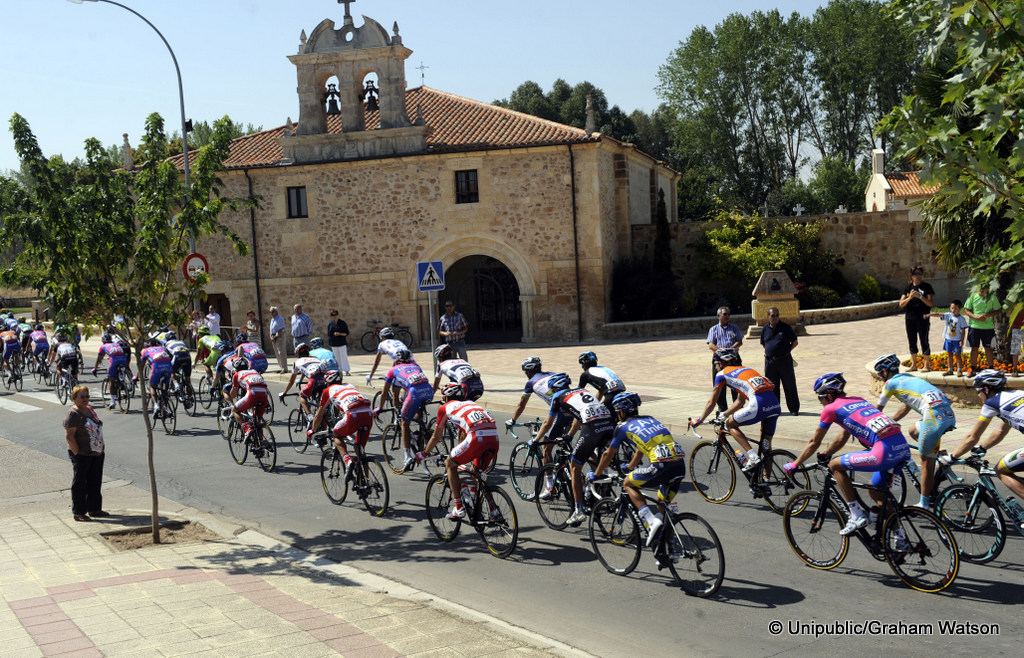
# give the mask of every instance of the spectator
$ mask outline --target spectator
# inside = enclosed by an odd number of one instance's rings
[[[791,353],[798,343],[797,336],[791,327],[780,319],[780,310],[773,306],[767,312],[768,324],[763,327],[760,342],[765,351],[765,376],[774,384],[777,395],[781,401],[783,390],[785,394],[786,405],[791,414],[795,416],[799,415],[800,404],[795,380],[794,361]]]
[[[1011,376],[1017,377],[1021,375],[1019,362],[1024,346],[1024,329],[1024,303],[1017,303],[1009,317],[1011,324],[1011,364],[1012,362]]]
[[[923,372],[931,371],[929,335],[930,322],[929,318],[934,296],[934,288],[928,283],[923,281],[923,269],[919,266],[914,266],[911,271],[910,282],[904,290],[898,305],[905,311],[905,323],[911,357],[911,366],[908,371],[918,371],[918,338],[920,340],[923,357]]]
[[[73,388],[71,396],[74,406],[70,409],[63,422],[69,457],[73,465],[73,477],[71,485],[72,509],[74,520],[80,522],[90,521],[90,517],[106,517],[110,514],[102,509],[102,497],[101,488],[105,453],[101,421],[89,404],[89,386],[79,385]]]
[[[282,374],[287,372],[287,349],[285,340],[286,334],[286,324],[284,318],[279,314],[277,306],[271,306],[269,310],[271,318],[269,328],[273,348],[279,364],[280,370]]]
[[[731,348],[738,349],[742,343],[742,338],[738,326],[729,322],[731,315],[728,307],[723,306],[719,308],[717,313],[719,322],[710,329],[707,338],[708,349],[713,353],[720,349]],[[725,395],[719,395],[717,402],[719,411],[725,411],[727,405]],[[712,366],[712,380],[713,384],[718,373],[718,369],[713,361]],[[732,400],[735,401],[737,397],[736,391],[732,388]]]
[[[973,377],[978,371],[978,350],[979,346],[984,348],[986,360],[986,368],[994,368],[992,345],[994,337],[994,317],[1000,314],[1001,306],[995,295],[990,293],[988,285],[984,285],[976,292],[971,294],[964,304],[963,311],[967,315],[969,328],[967,342],[971,349],[970,356],[970,368],[966,376]]]
[[[244,328],[248,342],[260,343],[260,322],[258,319],[254,310],[247,311],[247,319]]]
[[[198,342],[198,330],[201,326],[205,326],[204,318],[201,315],[199,310],[192,310],[190,320],[187,327],[193,348]]]
[[[314,328],[311,318],[303,312],[301,303],[293,306],[293,315],[291,318],[291,334],[293,338],[293,348],[302,343],[307,343],[312,336]]]
[[[208,326],[210,330],[210,336],[219,337],[220,333],[220,327],[221,317],[219,313],[217,313],[214,306],[210,304],[209,311],[205,318],[206,322],[206,326]]]
[[[347,323],[339,318],[339,311],[333,308],[330,313],[331,320],[328,325],[327,331],[328,341],[340,369],[344,372],[345,376],[350,376],[350,366],[347,355],[347,338],[349,331]]]
[[[468,360],[465,341],[465,336],[468,330],[468,324],[462,313],[455,310],[455,306],[453,300],[446,300],[445,305],[445,314],[441,316],[439,323],[439,333],[458,355],[461,360]]]

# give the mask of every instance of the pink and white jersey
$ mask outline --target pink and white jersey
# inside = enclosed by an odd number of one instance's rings
[[[353,386],[349,384],[335,384],[328,387],[323,391],[320,402],[321,408],[328,403],[348,414],[360,411],[368,411],[371,404],[370,400],[364,396]]]
[[[142,357],[143,361],[151,363],[164,362],[170,362],[172,357],[168,351],[162,346],[151,346],[142,351]]]
[[[115,342],[106,343],[101,346],[100,351],[101,353],[106,355],[108,358],[113,359],[116,357],[121,357],[125,356],[124,350],[118,342],[114,341]]]
[[[266,354],[259,344],[252,342],[244,343],[240,346],[242,353],[251,363],[254,358],[266,358]]]
[[[380,342],[378,346],[378,353],[385,354],[394,361],[397,357],[400,350],[408,350],[407,346],[402,342],[396,339],[387,339]]]
[[[493,417],[484,409],[473,401],[450,401],[439,408],[437,421],[438,425],[450,421],[458,426],[460,430],[468,435],[473,434],[477,436],[497,436],[496,423]]]
[[[34,343],[41,344],[48,344],[48,339],[46,335],[45,331],[40,330],[38,331],[34,331],[30,334],[30,338]]]
[[[232,385],[248,391],[254,391],[258,390],[267,391],[267,385],[264,379],[260,373],[254,370],[249,369],[235,372],[232,377]]]
[[[439,378],[442,374],[448,377],[450,381],[460,384],[469,379],[480,376],[478,372],[466,361],[461,359],[449,359],[439,363],[436,375]]]
[[[866,447],[871,447],[880,440],[889,443],[906,443],[899,426],[874,405],[860,397],[842,397],[823,407],[818,426],[825,429],[833,423],[838,423],[847,430]]]
[[[314,357],[302,357],[295,360],[293,367],[293,373],[302,375],[308,378],[311,378],[321,372],[326,372],[326,365],[320,360]]]

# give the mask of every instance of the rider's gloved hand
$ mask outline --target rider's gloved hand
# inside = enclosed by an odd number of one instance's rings
[[[697,417],[692,419],[691,422],[691,427],[695,427],[699,426],[702,422],[703,418],[699,416]]]
[[[92,375],[96,375],[97,373],[97,367],[93,367],[90,372],[91,372]]]
[[[378,407],[373,409],[371,413],[374,418],[378,417],[381,411],[381,407]]]
[[[284,400],[285,394],[286,393],[282,392],[278,394],[279,399],[283,402]]]
[[[828,463],[832,457],[827,453],[823,452],[819,452],[817,455],[817,459],[819,463]]]
[[[369,384],[370,384],[371,380],[371,375],[368,374],[365,379],[366,383]]]
[[[798,467],[795,462],[788,462],[783,465],[783,471],[788,475],[792,475]]]
[[[314,431],[310,428],[311,429],[307,429],[306,434],[307,438],[311,438],[313,435]]]
[[[595,480],[596,476],[594,471],[591,471],[586,474],[586,478],[588,483],[593,483]]]
[[[416,452],[414,456],[416,463],[419,463],[423,461],[424,457],[424,456],[423,452]]]
[[[508,428],[512,428],[515,424],[515,420],[510,419],[505,422],[505,426]]]
[[[976,456],[981,457],[985,456],[987,452],[987,449],[981,446],[976,446],[972,448],[971,453]]]
[[[941,465],[946,466],[950,466],[955,461],[950,454],[944,452],[938,456],[937,460]]]

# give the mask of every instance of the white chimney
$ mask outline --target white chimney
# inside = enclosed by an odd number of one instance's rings
[[[872,173],[878,175],[884,174],[884,151],[881,149],[872,149]]]

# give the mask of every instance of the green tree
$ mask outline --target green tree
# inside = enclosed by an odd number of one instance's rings
[[[16,113],[9,122],[21,163],[35,184],[29,189],[10,179],[0,179],[0,247],[19,246],[17,257],[0,272],[0,283],[34,288],[61,319],[94,327],[103,326],[117,313],[123,313],[130,325],[117,331],[134,346],[137,372],[142,372],[141,355],[148,329],[165,323],[183,325],[188,304],[205,284],[205,278],[192,284],[180,276],[180,266],[188,251],[189,237],[224,236],[243,254],[247,246],[217,218],[223,209],[239,201],[220,197],[218,174],[229,152],[231,125],[228,118],[215,122],[210,144],[200,149],[194,160],[189,189],[185,190],[179,172],[168,159],[168,142],[160,115],[153,114],[147,119],[140,168],[136,173],[121,172],[96,139],[85,141],[86,158],[80,167],[70,167],[59,157],[45,158],[27,121]],[[160,543],[152,428],[148,396],[142,395],[143,417],[147,437],[152,509],[153,542]]]
[[[818,162],[808,183],[808,187],[815,200],[816,208],[813,212],[831,213],[841,206],[845,206],[851,212],[864,210],[864,195],[871,173],[867,159],[861,159],[861,166],[857,167],[853,161],[846,161],[839,157],[829,156]]]
[[[554,109],[551,102],[545,95],[540,85],[532,81],[526,81],[514,90],[507,99],[496,100],[493,104],[509,109],[554,121],[558,121],[558,111]]]

